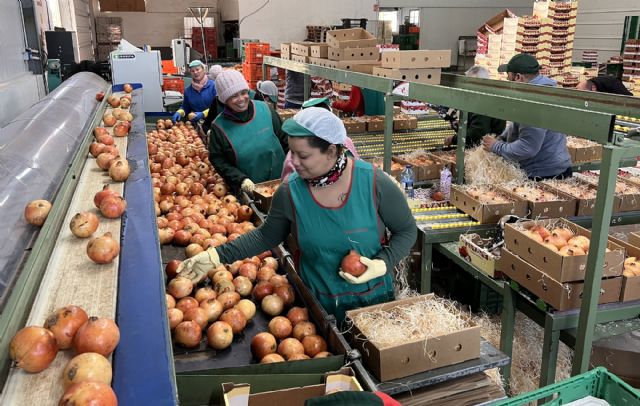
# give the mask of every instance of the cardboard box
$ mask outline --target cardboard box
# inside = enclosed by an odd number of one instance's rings
[[[393,130],[407,130],[416,129],[418,125],[417,117],[408,115],[394,115],[393,120]]]
[[[640,342],[637,330],[603,338],[593,342],[590,360],[590,366],[602,366],[618,376],[635,387],[640,387],[640,368],[637,367],[640,363]]]
[[[415,181],[424,181],[434,179],[439,179],[440,175],[443,165],[440,160],[430,154],[426,154],[434,161],[434,165],[425,165],[412,162],[405,159],[401,157],[392,157],[392,161],[400,163],[404,166],[409,165],[413,165],[414,174],[416,178]]]
[[[293,42],[295,43],[291,43],[291,53],[294,55],[307,56],[312,56],[310,47],[314,45],[317,45],[317,43],[311,42]]]
[[[302,63],[309,63],[309,57],[307,56],[303,56],[295,54],[292,54],[291,56],[291,60]]]
[[[349,29],[345,29],[331,30],[326,32],[326,41],[329,46],[335,48],[348,48],[371,47],[375,47],[377,40],[372,34],[362,28],[351,28]]]
[[[380,53],[377,47],[355,48],[337,48],[330,47],[328,50],[328,58],[332,60],[363,60],[370,61],[373,63],[377,62],[380,58]]]
[[[380,66],[379,63],[364,63],[362,64],[356,64],[352,65],[351,70],[354,72],[362,73],[371,75],[373,73],[373,69]],[[370,61],[365,61],[368,62]]]
[[[270,208],[271,203],[274,195],[263,194],[261,189],[265,187],[277,186],[282,182],[278,179],[261,183],[255,184],[254,197],[254,202],[257,208],[264,213],[268,213]]]
[[[576,207],[577,201],[576,199],[563,194],[557,193],[555,190],[544,184],[538,182],[537,186],[541,189],[555,194],[563,200],[542,202],[538,202],[523,198],[515,193],[512,188],[502,188],[502,190],[516,198],[527,202],[529,213],[530,211],[529,217],[537,219],[567,217],[574,216],[576,212]]]
[[[328,56],[328,45],[325,43],[320,43],[322,44],[317,44],[310,46],[310,56],[316,58],[327,58]]]
[[[515,228],[513,224],[506,224],[505,229],[505,247],[515,254],[539,269],[543,270],[550,277],[560,282],[583,281],[585,275],[587,260],[587,255],[577,256],[563,256],[528,237],[521,231]],[[607,246],[611,251],[605,254],[603,277],[613,277],[622,275],[624,256],[624,248],[610,240]],[[581,235],[591,238],[590,231],[564,219],[551,219],[525,222],[521,224],[526,230],[535,224],[547,226],[553,223],[564,226],[572,230],[575,235]]]
[[[306,400],[313,398],[320,397],[333,392],[340,391],[364,391],[355,376],[354,370],[347,367],[335,372],[331,372],[326,375],[324,384],[314,385],[257,393],[250,393],[250,385],[242,383],[238,384],[234,383],[223,383],[223,400],[222,404],[226,406],[280,406],[284,404],[288,406],[304,406]]]
[[[464,247],[468,256],[464,258],[473,264],[479,270],[492,278],[501,277],[502,275],[497,264],[500,257],[491,253],[477,245],[477,240],[481,237],[477,234],[473,233],[474,234],[461,234],[459,237],[458,248]]]
[[[280,49],[281,51],[281,58],[286,60],[290,60],[291,58],[291,43],[281,43]]]
[[[543,183],[550,187],[553,192],[560,194],[565,194],[566,196],[573,197],[577,199],[576,208],[576,216],[590,216],[594,214],[595,208],[595,198],[585,199],[577,198],[560,190],[555,188],[552,183],[555,181],[544,181],[540,182]],[[572,181],[577,182],[585,187],[589,189],[596,190],[597,188],[591,184],[580,180],[574,177]],[[613,208],[612,212],[616,212],[619,211],[620,200],[614,198]]]
[[[629,277],[623,276],[622,288],[620,297],[620,301],[627,301],[640,300],[640,277]],[[613,241],[624,247],[626,251],[627,257],[633,257],[640,258],[640,234],[634,233],[630,233],[628,236],[628,242],[621,241],[613,237],[609,237]]]
[[[373,71],[373,75],[397,80],[408,81],[427,84],[440,84],[441,74],[440,69],[393,69],[374,67]]]
[[[369,120],[367,120],[367,132],[382,132],[384,131],[385,121],[385,116],[381,115],[377,116],[375,116],[369,117]],[[374,118],[376,119],[371,119]]]
[[[393,347],[379,348],[368,340],[358,339],[353,339],[353,337],[365,337],[355,324],[352,329],[352,343],[360,352],[367,368],[381,381],[387,381],[454,364],[480,357],[480,327],[476,325],[442,336],[412,341]],[[425,295],[347,311],[347,317],[352,319],[359,313],[381,309],[389,310],[395,307],[406,305],[433,298],[432,294]]]
[[[616,193],[614,197],[613,208],[614,213],[618,212],[635,211],[640,209],[640,193],[632,194],[623,194]],[[579,174],[579,178],[597,187],[599,179],[597,175],[587,175]],[[617,183],[627,184],[636,188],[639,186],[628,181],[624,178],[619,176],[617,178]]]
[[[584,286],[584,282],[576,282],[562,283],[549,276],[548,272],[544,272],[524,260],[504,247],[501,252],[500,269],[505,274],[555,309],[562,311],[580,307]],[[602,279],[598,304],[617,302],[619,298],[622,281],[621,277]]]
[[[515,215],[521,217],[527,216],[527,205],[526,201],[516,200],[510,203],[490,204],[483,204],[476,199],[466,193],[456,185],[452,185],[451,192],[450,202],[455,206],[482,224],[491,223],[496,223],[502,217],[506,215]],[[496,190],[494,187],[492,190]]]
[[[601,160],[602,156],[602,145],[597,145],[595,146],[590,146],[578,148],[567,146],[568,151],[573,163],[580,162],[586,162],[597,161]]]
[[[383,68],[404,69],[444,68],[451,66],[451,50],[413,50],[409,51],[393,51],[383,53],[381,57],[381,64]]]
[[[351,119],[347,120],[343,120],[343,123],[345,127],[347,134],[358,134],[365,133],[367,128],[366,123],[362,121],[352,120],[354,119]]]

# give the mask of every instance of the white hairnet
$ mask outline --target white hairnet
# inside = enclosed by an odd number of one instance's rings
[[[343,122],[336,115],[324,108],[316,107],[312,107],[299,111],[293,118],[298,124],[305,128],[318,137],[332,144],[344,144],[346,137],[346,131]]]

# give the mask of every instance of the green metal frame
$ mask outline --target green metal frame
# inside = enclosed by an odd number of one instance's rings
[[[592,224],[594,237],[588,257],[583,300],[577,327],[577,337],[572,374],[584,373],[588,368],[589,357],[594,335],[594,328],[598,320],[597,303],[604,251],[609,229],[615,177],[620,159],[640,155],[640,144],[613,133],[615,114],[640,117],[640,99],[636,98],[598,93],[473,78],[444,74],[441,85],[410,83],[408,97],[462,110],[463,124],[458,145],[464,145],[466,111],[554,130],[592,140],[604,145],[595,211]],[[390,97],[396,81],[370,75],[284,60],[265,56],[264,64],[384,92]],[[556,334],[550,330],[550,340],[545,340],[545,348],[551,353],[555,351]],[[462,150],[458,150],[458,178],[464,173]],[[391,125],[387,122],[385,129],[385,147],[391,143]],[[386,101],[386,117],[391,118],[390,101]],[[390,161],[390,148],[385,148],[385,163]],[[422,269],[429,274],[431,269]],[[426,260],[430,258],[423,258],[423,266]]]
[[[54,248],[57,242],[58,235],[74,193],[87,157],[88,146],[92,141],[91,131],[101,120],[101,114],[95,114],[93,120],[87,124],[83,141],[79,147],[55,196],[51,210],[45,223],[42,227],[20,274],[11,292],[10,296],[0,317],[0,330],[3,334],[0,338],[0,382],[5,382],[9,373],[11,362],[9,355],[10,341],[18,330],[23,327],[31,311],[33,302]],[[96,112],[103,111],[111,91],[110,86],[105,92],[105,96],[101,104],[97,107]]]

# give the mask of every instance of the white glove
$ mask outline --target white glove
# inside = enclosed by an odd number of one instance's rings
[[[255,188],[255,184],[248,178],[247,178],[243,180],[241,184],[241,188],[244,192],[251,193],[253,192]]]
[[[366,266],[367,266],[367,270],[361,275],[357,277],[342,271],[339,272],[339,275],[349,283],[354,284],[360,284],[368,282],[373,279],[380,277],[386,274],[386,265],[384,261],[380,259],[371,259],[361,256],[359,261]]]
[[[220,265],[220,259],[215,248],[212,247],[182,262],[176,271],[178,275],[188,278],[192,281],[194,285],[203,281],[207,276],[208,271]]]

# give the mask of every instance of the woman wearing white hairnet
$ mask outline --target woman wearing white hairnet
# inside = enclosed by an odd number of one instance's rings
[[[185,89],[183,101],[182,105],[172,117],[173,122],[186,118],[194,123],[205,119],[208,114],[208,108],[211,103],[216,97],[216,89],[214,81],[208,78],[205,64],[198,60],[194,60],[189,64],[189,68],[192,78],[192,82],[190,86]]]
[[[342,121],[326,109],[313,107],[301,111],[283,124],[283,130],[288,136],[295,170],[275,192],[270,211],[263,225],[231,242],[208,250],[184,261],[177,272],[198,284],[207,277],[207,271],[218,265],[253,256],[272,248],[284,241],[290,232],[296,239],[299,250],[294,253],[298,272],[303,280],[327,311],[342,320],[347,310],[393,300],[393,267],[408,254],[417,236],[416,224],[402,192],[389,177],[369,163],[347,157],[343,145],[346,135]],[[367,269],[361,276],[355,277],[340,270],[341,259],[353,249],[362,256],[360,261]]]

